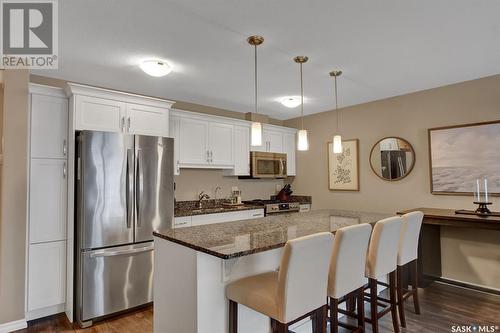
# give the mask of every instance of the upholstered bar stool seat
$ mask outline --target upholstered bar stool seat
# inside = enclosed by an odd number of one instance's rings
[[[365,275],[368,279],[370,292],[369,297],[371,312],[371,316],[367,321],[371,322],[373,333],[379,333],[378,323],[378,319],[391,311],[394,332],[399,332],[399,325],[397,317],[396,278],[396,273],[398,249],[401,229],[403,222],[403,217],[396,216],[378,221],[374,226],[370,241],[367,257]],[[379,279],[387,275],[389,273],[389,289],[390,299],[388,300],[378,296],[377,286]],[[388,303],[388,307],[379,312],[377,306],[385,304],[381,302]]]
[[[402,327],[406,327],[406,322],[404,306],[404,301],[411,296],[413,298],[415,313],[420,315],[420,309],[418,295],[418,279],[417,268],[418,248],[419,236],[424,214],[420,210],[403,215],[403,224],[401,230],[398,253],[397,260],[397,292],[399,316]],[[409,291],[403,282],[403,271],[405,267],[410,268],[412,272],[411,271],[410,278],[412,287]]]
[[[238,304],[244,305],[271,318],[271,326],[274,332],[288,332],[288,326],[313,314],[316,323],[315,332],[325,333],[326,329],[326,315],[327,309],[326,305],[329,268],[333,242],[333,237],[331,233],[326,232],[307,236],[288,241],[283,250],[279,272],[269,272],[237,280],[229,284],[226,288],[226,295],[229,301],[229,332],[236,333],[238,325],[237,317]]]
[[[330,332],[337,333],[339,326],[353,330],[364,330],[364,287],[366,283],[365,271],[366,257],[372,227],[369,223],[345,227],[337,230],[334,241],[331,261],[328,287],[328,291],[330,312]],[[358,309],[356,313],[339,309],[339,305],[345,301],[351,296],[356,298],[358,303]],[[357,318],[358,326],[349,325],[338,321],[338,313]]]

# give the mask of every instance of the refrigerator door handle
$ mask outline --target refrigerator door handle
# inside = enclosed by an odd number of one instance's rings
[[[134,198],[133,200],[134,194],[134,186],[133,182],[134,176],[134,170],[130,167],[134,165],[133,160],[133,149],[127,149],[126,176],[126,206],[127,214],[126,218],[127,228],[131,229],[132,225],[133,216],[134,212],[133,208]]]
[[[137,227],[141,227],[142,225],[140,213],[141,204],[141,200],[143,193],[143,167],[142,154],[142,150],[138,149],[140,150],[137,150],[137,156],[136,179],[136,200],[135,204],[136,208],[136,225]]]
[[[146,252],[153,251],[154,249],[154,244],[152,244],[145,247],[129,249],[125,250],[115,250],[117,251],[104,250],[96,251],[92,253],[89,254],[90,258],[102,257],[106,257],[122,255],[127,255]]]

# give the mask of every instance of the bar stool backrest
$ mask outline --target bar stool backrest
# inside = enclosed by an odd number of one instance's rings
[[[402,266],[412,261],[417,259],[418,255],[418,242],[422,223],[424,214],[419,211],[403,214],[403,224],[401,230],[397,262],[397,266]]]
[[[279,272],[277,294],[278,315],[282,322],[289,322],[301,316],[317,309],[326,304],[329,266],[333,243],[333,235],[329,232],[323,232],[291,240],[287,242],[284,248]]]
[[[371,278],[377,279],[384,275],[396,270],[398,249],[400,233],[403,222],[403,218],[399,216],[396,216],[378,221],[375,225],[372,232],[367,257],[365,276]]]
[[[330,268],[328,290],[328,296],[338,299],[362,287],[366,284],[365,272],[366,258],[369,240],[372,229],[371,225],[367,223],[345,227],[338,230],[335,234]]]

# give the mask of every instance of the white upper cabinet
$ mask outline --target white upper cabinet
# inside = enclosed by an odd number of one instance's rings
[[[125,122],[126,118],[126,104],[118,101],[104,99],[87,96],[75,96],[75,118],[76,124],[75,128],[79,130],[90,130],[114,132],[121,132],[125,130],[126,126]]]
[[[268,149],[267,151],[275,153],[280,153],[284,152],[283,147],[283,134],[282,132],[269,129],[265,129],[264,131],[263,140],[266,144],[267,142]]]
[[[226,175],[237,176],[250,176],[250,125],[235,125],[234,128],[233,151],[234,157],[234,168],[230,170],[227,170]]]
[[[226,124],[215,122],[209,122],[208,140],[209,156],[210,156],[209,161],[210,164],[216,166],[226,166],[231,167],[234,165],[233,148],[233,125]]]
[[[206,121],[186,118],[180,118],[179,139],[179,163],[184,166],[197,166],[209,164],[208,137],[208,124]]]
[[[72,98],[72,111],[74,112],[75,126],[75,130],[91,130],[116,132],[156,136],[168,136],[169,128],[169,111],[173,102],[161,99],[142,96],[133,94],[70,83],[68,83],[67,94]]]
[[[174,168],[177,175],[182,168],[224,169],[224,174],[228,176],[250,176],[250,151],[264,151],[278,153],[286,153],[288,157],[288,169],[290,175],[295,175],[295,129],[265,124],[263,128],[263,145],[259,147],[250,147],[250,137],[251,123],[247,121],[180,110],[172,110],[170,118],[170,136],[174,138]]]
[[[68,103],[66,98],[35,94],[31,94],[31,158],[66,158],[68,147]]]
[[[128,119],[127,117],[128,132],[132,134],[140,134],[154,136],[168,136],[169,132],[169,128],[168,121],[169,123],[168,112],[164,109],[136,104],[127,104],[127,111]]]

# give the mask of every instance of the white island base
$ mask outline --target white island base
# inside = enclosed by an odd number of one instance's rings
[[[154,299],[154,333],[228,333],[228,302],[225,296],[225,286],[230,282],[240,278],[278,269],[281,256],[281,248],[227,260],[203,253],[155,236]],[[269,318],[239,304],[238,313],[238,333],[271,333]],[[295,324],[292,330],[297,333],[310,332],[310,325],[307,321]]]

